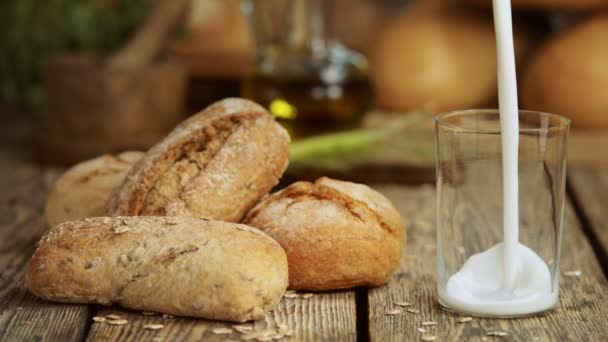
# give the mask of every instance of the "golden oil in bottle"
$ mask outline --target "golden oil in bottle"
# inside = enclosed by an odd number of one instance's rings
[[[300,77],[289,75],[271,75],[250,74],[244,80],[242,86],[242,96],[252,100],[266,107],[289,132],[293,140],[307,136],[353,128],[358,125],[363,114],[370,107],[371,95],[371,88],[365,74],[359,73],[338,82],[328,82],[319,75],[308,75]]]
[[[242,96],[257,102],[269,109],[288,130],[294,139],[316,134],[351,128],[357,125],[363,113],[368,109],[371,99],[371,89],[367,75],[367,62],[364,56],[345,47],[333,38],[331,27],[331,7],[326,0],[249,0],[244,2],[244,10],[250,24],[252,35],[256,44],[256,61],[250,73],[246,75],[242,83]]]

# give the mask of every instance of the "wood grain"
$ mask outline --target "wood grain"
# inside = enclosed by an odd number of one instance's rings
[[[294,332],[292,336],[280,340],[285,341],[356,341],[355,314],[355,299],[353,291],[316,294],[312,297],[307,299],[300,298],[292,299],[284,298],[277,308],[267,314],[263,320],[242,324],[237,324],[225,322],[190,319],[177,317],[168,319],[159,315],[151,316],[145,316],[141,313],[122,309],[104,308],[98,312],[96,316],[104,316],[110,314],[117,314],[129,321],[127,325],[113,326],[106,323],[94,323],[86,340],[90,341],[139,341],[143,340],[166,341],[224,341],[228,339],[238,340],[246,336],[234,330],[229,334],[217,334],[212,331],[218,328],[231,328],[235,325],[251,326],[254,330],[246,335],[260,335],[266,332],[268,337],[275,335],[281,325],[286,325],[288,331]],[[143,327],[147,324],[164,324],[163,328],[156,331],[147,330]]]
[[[0,206],[0,271],[0,340],[7,341],[33,340],[40,341],[69,341],[80,340],[85,336],[88,311],[87,306],[79,305],[55,304],[36,298],[23,288],[24,269],[40,236],[46,228],[42,215],[42,211],[48,186],[57,173],[53,172],[44,172],[34,164],[21,160],[19,156],[2,149],[0,153]]]
[[[605,207],[608,202],[608,166],[577,166],[570,169],[568,178],[571,192],[578,205],[580,213],[588,224],[588,229],[596,248],[596,252],[601,259],[604,269],[605,274],[608,274],[608,212]]]
[[[439,341],[449,340],[476,341],[493,340],[499,338],[486,336],[489,331],[503,331],[508,333],[501,341],[604,341],[608,335],[608,284],[593,253],[589,244],[581,231],[580,223],[575,216],[571,205],[567,205],[565,216],[562,258],[562,270],[581,270],[581,277],[562,277],[560,285],[560,303],[553,311],[542,316],[509,320],[474,318],[470,323],[457,323],[459,315],[444,310],[438,304],[435,278],[436,268],[436,256],[434,219],[435,215],[435,191],[432,186],[410,187],[392,185],[376,187],[393,201],[406,220],[408,227],[408,246],[402,267],[389,284],[369,291],[369,328],[371,341],[399,341],[420,339],[423,334],[417,331],[423,321],[437,321],[437,327],[424,327]],[[386,315],[385,311],[395,307],[395,302],[404,300],[411,302],[413,307],[420,310],[420,314],[404,313],[393,316]]]

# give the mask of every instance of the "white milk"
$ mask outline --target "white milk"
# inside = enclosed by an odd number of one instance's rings
[[[519,129],[516,76],[512,29],[510,0],[493,0],[494,17],[497,46],[498,68],[498,84],[503,163],[503,237],[504,241],[483,252],[471,256],[459,271],[450,277],[445,289],[439,289],[439,297],[441,302],[454,309],[478,314],[495,315],[517,315],[544,311],[554,306],[557,300],[557,291],[552,291],[551,274],[546,264],[535,252],[518,242],[518,135]]]

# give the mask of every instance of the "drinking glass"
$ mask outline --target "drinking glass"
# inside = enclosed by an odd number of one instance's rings
[[[498,110],[488,109],[449,112],[436,117],[436,138],[437,206],[436,210],[437,244],[437,282],[439,303],[446,308],[473,315],[489,317],[514,317],[541,313],[551,309],[557,304],[563,211],[565,194],[566,152],[569,120],[559,115],[525,110],[519,111],[519,158],[518,167],[519,189],[519,241],[538,255],[548,266],[550,281],[550,292],[545,300],[532,305],[524,305],[508,299],[483,305],[468,306],[446,292],[448,280],[462,268],[467,259],[473,255],[487,250],[503,240],[503,216],[502,159],[500,119]],[[484,273],[476,276],[482,278]]]

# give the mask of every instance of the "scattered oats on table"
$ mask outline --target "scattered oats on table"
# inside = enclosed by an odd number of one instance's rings
[[[306,294],[302,294],[300,297],[304,299],[307,299],[313,297],[313,293],[304,293]]]
[[[104,317],[110,320],[119,320],[123,318],[119,315],[115,314],[109,314]]]
[[[107,321],[108,324],[113,325],[124,325],[128,323],[129,322],[125,319],[111,319]]]
[[[507,336],[507,332],[499,331],[491,331],[493,332],[488,332],[487,335],[490,336],[502,337]]]
[[[417,331],[421,333],[426,333],[427,331],[425,328],[419,327],[418,326]]]
[[[164,326],[163,324],[162,324],[145,324],[143,327],[144,329],[149,330],[159,330],[165,327]]]
[[[240,333],[244,333],[253,331],[253,327],[252,326],[244,325],[233,325],[232,328],[238,332]]]
[[[392,309],[385,311],[385,315],[397,315],[401,313],[401,310],[396,308]]]
[[[415,314],[417,314],[421,311],[417,309],[415,309],[409,308],[411,309],[407,309],[407,312]]]
[[[433,326],[437,325],[437,322],[433,321],[425,321],[421,323],[423,327],[424,326]]]
[[[582,275],[582,271],[580,270],[572,270],[570,271],[566,271],[562,274],[565,276],[572,277],[580,277]]]
[[[99,323],[107,321],[105,317],[96,316],[92,318],[94,322],[99,322]]]
[[[232,329],[228,328],[215,328],[210,331],[214,334],[230,334],[234,331]]]
[[[468,316],[464,316],[466,317],[459,317],[457,320],[458,323],[466,323],[472,321],[472,317]]]
[[[296,293],[290,293],[286,292],[284,295],[285,298],[294,299],[299,297],[300,296]]]
[[[407,307],[413,305],[409,302],[405,301],[398,301],[400,302],[395,302],[395,305],[403,307]]]

